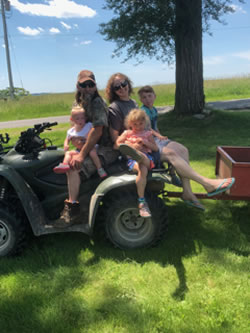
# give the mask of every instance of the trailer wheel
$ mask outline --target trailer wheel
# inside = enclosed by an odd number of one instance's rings
[[[117,247],[124,249],[128,249],[154,246],[162,239],[166,232],[168,220],[167,215],[167,209],[163,201],[155,195],[151,194],[147,194],[146,197],[148,203],[152,214],[152,218],[142,218],[139,214],[136,194],[132,193],[129,191],[124,191],[120,192],[116,192],[109,197],[105,204],[106,217],[105,222],[105,227],[107,238]]]

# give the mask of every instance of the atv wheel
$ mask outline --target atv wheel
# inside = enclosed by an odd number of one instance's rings
[[[5,206],[0,205],[0,256],[4,256],[16,254],[20,251],[24,244],[25,238],[25,230],[24,226],[23,221],[12,212]]]
[[[164,235],[167,229],[167,209],[162,200],[155,195],[150,194],[146,195],[146,198],[152,214],[152,218],[143,218],[139,215],[137,199],[137,196],[129,191],[116,193],[109,197],[105,204],[106,214],[105,228],[108,239],[116,246],[122,249],[149,247],[157,244]]]

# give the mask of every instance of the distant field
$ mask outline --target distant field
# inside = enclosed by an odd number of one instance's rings
[[[69,114],[72,103],[74,99],[74,93],[51,94],[47,94],[35,96],[31,95],[18,100],[19,101],[0,101],[0,121],[27,119],[50,116],[65,115]],[[222,100],[240,99],[245,98],[250,98],[250,74],[243,76],[224,79],[204,80],[204,89],[207,102]],[[157,96],[155,105],[159,106],[174,105],[175,84],[162,84],[153,86]],[[137,94],[139,87],[135,87],[133,97],[138,103],[140,105]],[[104,92],[102,89],[100,92],[102,96],[104,96]]]

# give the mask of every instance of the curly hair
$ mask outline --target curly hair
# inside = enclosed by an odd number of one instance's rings
[[[132,83],[130,79],[124,74],[118,72],[118,73],[113,74],[109,79],[105,90],[105,96],[107,100],[111,103],[114,101],[119,99],[119,96],[115,93],[113,83],[114,85],[114,80],[118,77],[123,79],[127,81],[128,82],[129,92],[128,90],[129,95],[133,93]]]
[[[132,109],[126,117],[125,120],[125,127],[129,129],[131,127],[131,123],[138,121],[145,121],[145,128],[146,128],[150,127],[150,122],[149,118],[144,110],[140,109]]]

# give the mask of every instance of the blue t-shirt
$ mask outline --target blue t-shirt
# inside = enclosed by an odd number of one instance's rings
[[[157,131],[157,124],[158,112],[156,108],[154,107],[153,107],[150,109],[144,105],[142,105],[141,109],[145,111],[149,118],[151,123],[151,128],[156,131]]]

